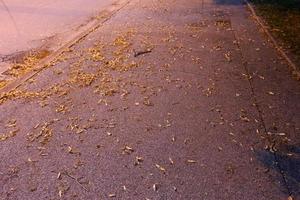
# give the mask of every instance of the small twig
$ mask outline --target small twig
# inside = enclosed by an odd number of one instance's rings
[[[136,52],[137,51],[133,50],[134,52],[134,57],[138,57],[139,56],[147,53],[151,53],[152,51],[152,49],[148,49],[144,51],[140,51]]]
[[[64,174],[69,177],[76,181],[85,191],[89,192],[89,191],[83,184],[82,186],[82,182],[81,184],[78,180],[79,179],[71,175],[67,172],[64,173]]]

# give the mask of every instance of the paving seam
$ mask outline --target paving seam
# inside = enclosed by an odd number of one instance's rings
[[[257,111],[259,115],[260,120],[264,129],[264,134],[267,139],[268,142],[271,143],[270,137],[269,137],[264,118],[262,112],[260,108],[259,103],[255,94],[255,90],[252,81],[248,66],[248,62],[246,60],[244,55],[243,54],[242,49],[240,45],[240,41],[235,30],[231,27],[232,32],[233,36],[237,42],[236,44],[241,56],[242,64],[247,75],[247,79],[249,84],[252,95],[253,98],[255,103],[254,104]],[[278,169],[282,178],[284,186],[287,191],[289,196],[290,196],[291,198],[292,194],[291,190],[287,182],[287,179],[285,174],[282,169],[282,168],[279,163],[278,154],[277,156],[276,150],[272,149],[272,147],[267,149],[273,156],[275,163],[275,165]]]

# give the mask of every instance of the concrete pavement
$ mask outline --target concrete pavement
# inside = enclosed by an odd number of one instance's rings
[[[0,16],[1,20],[0,35],[0,55],[7,55],[23,51],[27,51],[38,47],[42,45],[52,38],[76,28],[85,23],[92,17],[97,16],[98,13],[106,7],[113,3],[113,1],[105,0],[97,1],[93,0],[57,1],[51,1],[39,0],[35,1],[13,0],[5,1],[5,0],[0,3]]]
[[[0,17],[1,21],[0,34],[0,87],[9,80],[14,80],[17,75],[11,75],[10,70],[15,63],[23,65],[25,60],[39,60],[55,52],[57,52],[67,44],[75,40],[87,30],[104,19],[103,16],[125,1],[119,0],[114,1],[108,0],[97,1],[93,0],[84,1],[80,0],[70,1],[30,1],[14,0],[10,1],[0,0]],[[28,62],[32,65],[35,63]]]
[[[171,199],[246,199],[298,199],[300,195],[299,129],[300,125],[299,82],[293,80],[287,67],[268,43],[240,1],[159,0],[149,1],[132,0],[129,5],[121,10],[105,24],[61,56],[56,62],[20,86],[17,90],[1,94],[0,107],[0,142],[1,157],[0,170],[0,199]]]

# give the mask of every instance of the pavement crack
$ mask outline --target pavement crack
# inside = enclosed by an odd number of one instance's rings
[[[248,62],[247,62],[240,45],[240,41],[241,41],[238,36],[236,31],[233,29],[232,24],[230,24],[232,32],[234,38],[237,42],[235,43],[237,47],[239,53],[241,57],[242,64],[247,75],[247,78],[251,92],[254,102],[255,107],[257,111],[262,125],[264,130],[264,134],[266,138],[268,143],[270,144],[272,143],[272,139],[271,138],[268,134],[266,123],[263,116],[263,113],[260,107],[259,102],[256,96],[255,91],[250,73],[248,66]],[[275,166],[278,170],[282,178],[284,187],[285,187],[287,191],[289,196],[293,196],[291,188],[290,188],[285,174],[281,165],[280,165],[278,153],[272,149],[268,149],[268,150],[272,156],[273,155],[275,163]]]

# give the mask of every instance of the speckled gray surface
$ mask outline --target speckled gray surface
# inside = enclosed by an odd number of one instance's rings
[[[266,41],[244,6],[236,1],[203,1],[198,0],[182,1],[170,0],[162,1],[134,0],[100,28],[76,45],[53,66],[46,69],[12,93],[6,95],[0,106],[0,128],[3,140],[0,144],[1,155],[0,172],[0,199],[152,199],[205,199],[209,200],[224,199],[251,200],[287,199],[290,194],[296,199],[299,195],[299,97],[299,82],[293,80],[285,65],[278,57],[275,51]],[[133,53],[146,51],[150,51],[135,58]]]

